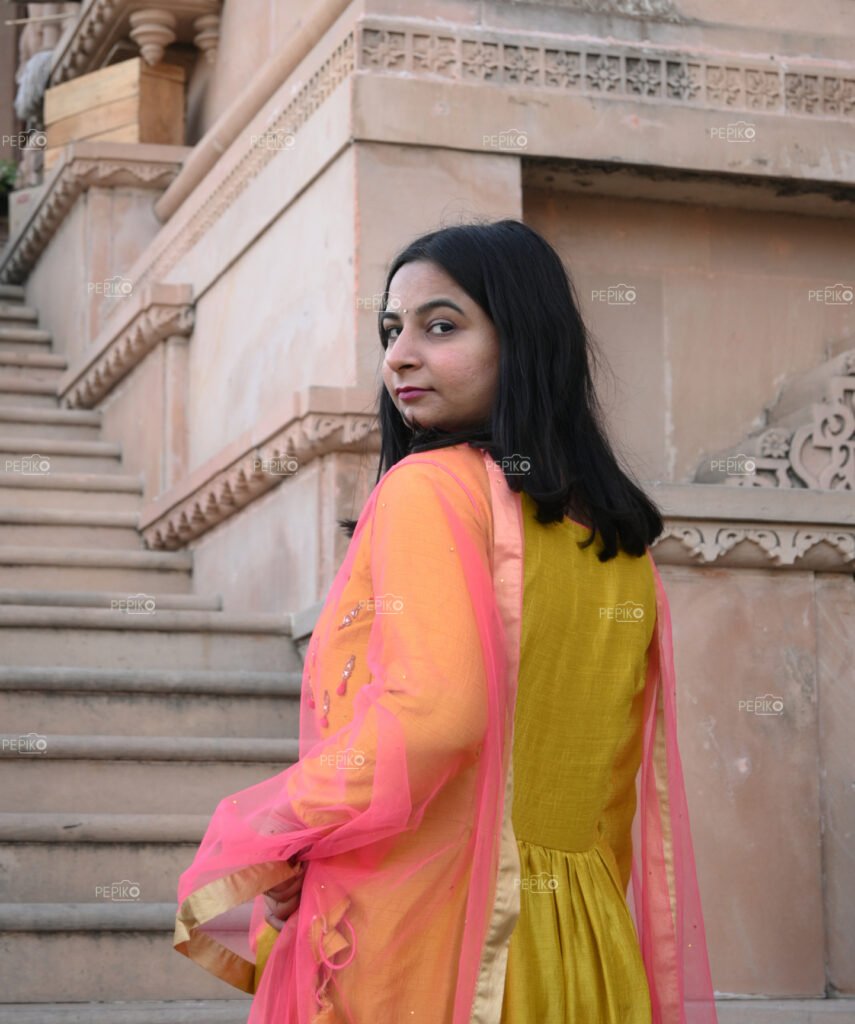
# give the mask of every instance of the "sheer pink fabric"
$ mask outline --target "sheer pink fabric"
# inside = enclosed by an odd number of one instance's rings
[[[175,948],[239,989],[252,993],[257,934],[264,923],[261,893],[290,876],[297,858],[306,864],[300,904],[275,941],[252,1004],[248,1024],[356,1024],[410,1020],[427,1024],[474,1024],[473,999],[492,949],[490,924],[499,909],[510,906],[507,873],[498,870],[517,681],[518,633],[509,628],[507,592],[497,603],[498,587],[521,595],[523,540],[520,502],[489,455],[461,446],[406,457],[385,474],[370,495],[312,636],[303,673],[299,761],[280,774],[221,800],[192,864],[179,879]],[[637,925],[657,1024],[715,1024],[715,1014],[676,735],[675,697],[668,602],[656,573],[658,613],[649,662],[632,887]],[[498,1024],[500,991],[478,1001],[477,1024]]]
[[[656,589],[657,619],[650,645],[643,717],[643,756],[637,780],[638,807],[633,824],[633,857],[630,908],[635,922],[650,989],[653,1024],[716,1024],[717,1020],[677,733],[676,693],[671,616],[667,596],[652,555],[648,552],[653,570]]]

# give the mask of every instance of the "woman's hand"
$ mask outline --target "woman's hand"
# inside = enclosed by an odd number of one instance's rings
[[[305,872],[305,864],[299,864],[300,870],[299,874],[264,893],[264,898],[266,906],[265,920],[279,932],[282,928],[288,917],[298,908],[301,889]]]

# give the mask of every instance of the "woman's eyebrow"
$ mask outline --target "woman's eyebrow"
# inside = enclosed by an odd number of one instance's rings
[[[445,306],[452,308],[465,317],[464,311],[455,303],[451,300],[447,298],[437,298],[426,302],[416,308],[414,312],[419,315],[433,308]],[[390,318],[401,319],[400,315],[394,310],[383,310],[379,315],[380,319]]]

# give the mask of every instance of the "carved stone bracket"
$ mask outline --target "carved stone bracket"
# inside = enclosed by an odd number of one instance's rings
[[[8,244],[0,268],[0,283],[22,283],[82,193],[93,187],[111,188],[130,187],[163,191],[182,169],[180,160],[187,150],[169,147],[174,151],[168,159],[129,155],[120,159],[89,155],[109,149],[110,144],[81,142],[67,147],[65,160],[53,173],[34,213],[19,235]]]
[[[730,487],[806,488],[855,491],[855,350],[843,354],[828,363],[828,374],[813,373],[825,392],[821,401],[815,401],[782,415],[770,414],[778,422],[741,442],[740,446],[703,463],[695,477],[697,481],[722,483]],[[809,396],[810,391],[803,386],[800,390]]]
[[[334,451],[380,451],[376,416],[350,413],[308,412],[295,418],[267,440],[250,448],[226,467],[201,483],[143,526],[143,536],[148,548],[173,550],[181,547],[238,512],[256,498],[277,486],[315,459]]]
[[[96,346],[99,350],[98,355],[82,370],[73,370],[61,382],[58,389],[62,406],[68,408],[94,408],[115,385],[131,371],[160,342],[171,336],[189,336],[193,329],[194,313],[192,305],[179,301],[159,301],[152,297],[150,288],[136,313],[127,324],[117,331],[105,346]],[[175,290],[176,286],[165,286]]]
[[[788,524],[761,525],[755,524],[736,525],[712,521],[697,523],[666,518],[666,529],[652,546],[657,563],[691,565],[716,565],[722,567],[794,569],[830,572],[852,572],[855,567],[855,528]]]
[[[144,60],[152,66],[161,61],[167,46],[177,42],[196,46],[204,52],[208,61],[215,60],[219,36],[219,20],[221,0],[169,0],[160,4],[147,0],[91,0],[84,5],[74,31],[55,55],[49,84],[56,85],[104,66],[110,62],[110,56],[129,39],[137,45]]]

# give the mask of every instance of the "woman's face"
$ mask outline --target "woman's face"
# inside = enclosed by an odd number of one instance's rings
[[[436,427],[447,432],[488,424],[498,384],[499,347],[495,328],[483,310],[438,265],[423,260],[406,263],[395,274],[390,283],[387,310],[381,315],[381,327],[387,342],[382,371],[384,383],[396,407],[406,422],[414,428]],[[406,387],[425,389],[408,398],[397,390]]]

